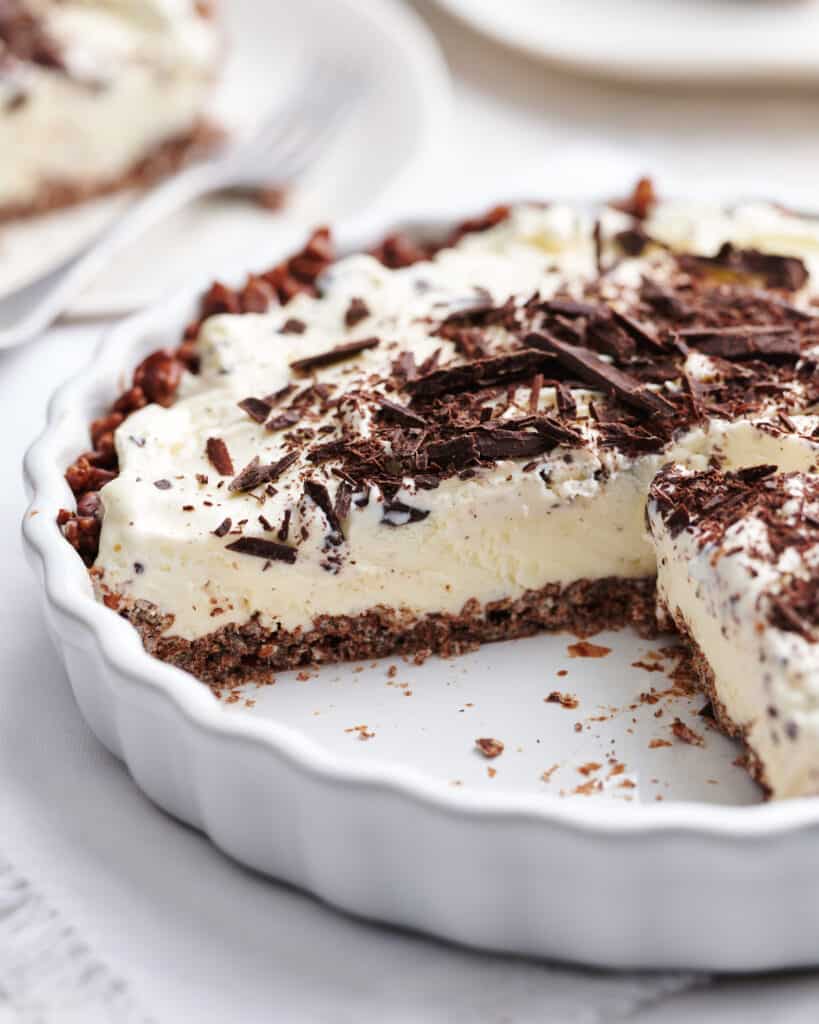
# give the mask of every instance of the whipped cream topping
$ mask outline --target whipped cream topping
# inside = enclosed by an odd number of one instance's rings
[[[606,443],[591,405],[604,397],[589,386],[572,385],[572,425],[580,439],[528,457],[502,457],[469,473],[445,475],[428,489],[419,478],[407,477],[395,495],[355,485],[338,532],[322,502],[305,490],[305,479],[323,486],[334,509],[339,506],[343,472],[337,461],[310,458],[316,445],[371,438],[380,397],[408,405],[408,395],[389,391],[388,382],[399,353],[410,350],[417,366],[435,358],[441,368],[461,360],[456,343],[431,331],[451,311],[478,297],[497,306],[555,293],[583,300],[585,284],[597,277],[592,213],[566,206],[521,206],[493,229],[466,236],[428,261],[391,271],[364,254],[335,263],[321,279],[321,298],[303,294],[263,315],[212,316],[200,331],[201,373],[187,378],[173,407],[148,406],[130,417],[116,433],[120,475],[101,491],[104,515],[97,569],[105,588],[131,601],[147,601],[169,617],[167,632],[189,640],[255,617],[264,628],[305,629],[320,615],[357,615],[379,604],[415,615],[459,612],[467,602],[514,599],[531,589],[588,578],[653,576],[657,561],[643,521],[646,497],[653,476],[669,459],[702,469],[715,457],[728,466],[773,459],[789,465],[816,461],[812,440],[770,429],[775,410],[754,409],[753,420],[713,418],[683,431],[663,449],[644,453]],[[376,337],[379,344],[314,371],[326,398],[290,427],[269,432],[237,404],[248,396],[271,396],[286,387],[307,388],[312,377],[298,374],[291,365],[345,343]],[[602,298],[626,308],[647,273],[657,281],[673,271],[673,255],[653,245],[637,257],[620,259],[599,286]],[[494,427],[503,428],[526,416],[562,413],[557,387],[545,384],[535,393],[527,381],[487,400]],[[232,474],[221,475],[206,454],[210,437],[225,443],[236,474],[256,458],[270,466],[292,451],[296,459],[269,484],[247,493],[229,490]],[[292,560],[256,556],[228,547],[245,537],[286,545],[296,551]],[[677,206],[658,207],[650,227],[657,237],[686,233]],[[693,351],[684,364],[690,380],[706,380],[725,371],[720,361]],[[721,220],[716,241],[732,240],[755,215],[742,211]],[[771,249],[779,252],[787,216],[764,207]],[[601,219],[604,239],[630,226],[630,218],[609,209]],[[508,329],[499,323],[484,329],[492,353],[509,345]],[[354,299],[362,301],[368,313],[350,328],[346,318]],[[811,267],[819,250],[819,229],[814,228],[814,253],[803,253]],[[274,413],[293,404],[292,391],[274,407]],[[789,301],[807,303],[809,286]],[[754,243],[762,248],[766,236],[759,230]],[[799,405],[797,382],[790,397]]]
[[[815,580],[819,567],[819,478],[794,473],[780,480],[787,499],[773,515],[774,524],[803,538],[803,543],[774,549],[760,507],[755,506],[714,539],[696,515],[683,531],[673,529],[673,520],[662,514],[655,499],[649,503],[649,521],[658,557],[658,595],[668,612],[699,646],[712,671],[716,699],[746,739],[763,769],[764,780],[776,798],[819,793],[819,630],[809,620],[803,628],[784,628],[776,609],[793,582]],[[684,506],[688,476],[680,471],[668,488]],[[815,454],[811,470],[817,470]]]
[[[4,55],[0,40],[0,175],[0,207],[22,207],[35,201],[43,185],[82,186],[116,181],[159,144],[189,131],[203,110],[222,48],[216,21],[202,16],[193,0],[27,0],[22,6],[40,20],[41,31],[59,55],[61,68],[16,59],[13,53]]]

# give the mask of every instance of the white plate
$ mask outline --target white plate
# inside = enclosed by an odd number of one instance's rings
[[[527,53],[586,72],[633,80],[679,80],[795,82],[819,79],[819,5],[812,0],[585,0],[579,3],[550,0],[438,0],[443,7],[481,31]]]
[[[268,243],[274,249],[292,223],[317,222],[329,216],[345,217],[376,203],[418,167],[448,112],[450,83],[434,41],[417,17],[397,0],[300,0],[296,4],[285,0],[223,0],[229,40],[228,61],[213,103],[214,116],[238,136],[248,131],[263,113],[273,108],[310,54],[340,55],[367,77],[370,87],[366,97],[314,171],[292,193],[286,214],[271,213],[245,201],[216,198],[198,203],[154,229],[126,251],[72,308],[74,314],[97,316],[127,312],[153,302],[170,287],[198,274],[206,275],[217,262],[236,260]],[[0,296],[58,262],[124,208],[129,199],[119,195],[29,221],[0,227]]]
[[[662,671],[650,671],[653,645],[625,632],[595,638],[612,652],[600,658],[571,657],[571,637],[557,635],[493,645],[457,660],[430,659],[419,667],[397,659],[281,675],[272,688],[244,687],[218,701],[189,675],[147,656],[134,629],[93,599],[86,570],[54,525],[58,508],[72,505],[63,469],[86,444],[87,424],[129,380],[131,369],[147,352],[174,339],[192,314],[195,294],[192,290],[114,327],[90,366],[54,396],[45,432],[26,457],[26,474],[32,501],[23,524],[28,553],[42,583],[49,627],[63,656],[80,708],[99,739],[126,764],[137,783],[159,806],[207,833],[222,849],[245,864],[300,886],[349,911],[486,948],[611,966],[751,970],[816,964],[819,897],[814,871],[819,850],[819,800],[760,804],[758,791],[734,761],[739,750],[698,716],[703,697],[639,696],[671,685]],[[678,715],[704,738],[701,749],[675,740],[670,725]],[[488,762],[473,746],[479,736],[500,739],[506,746],[502,756]],[[342,250],[372,241],[374,235],[341,231]],[[576,709],[545,700],[554,689],[578,697]]]

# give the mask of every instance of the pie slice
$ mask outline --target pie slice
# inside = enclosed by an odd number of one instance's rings
[[[773,465],[761,465],[734,472],[693,472],[674,466],[665,467],[652,484],[647,516],[658,559],[658,599],[673,625],[691,644],[700,678],[724,730],[745,740],[755,776],[775,798],[819,794],[819,474],[778,473]]]
[[[179,167],[184,160],[213,145],[217,133],[203,120],[203,109],[221,61],[221,33],[210,4],[187,0],[171,4],[157,0],[4,0],[0,5],[0,198],[0,221],[45,211],[122,187],[143,184]]]

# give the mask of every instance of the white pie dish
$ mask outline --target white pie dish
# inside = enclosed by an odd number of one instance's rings
[[[63,470],[86,445],[88,423],[119,393],[137,362],[150,351],[177,338],[193,309],[203,282],[112,329],[93,361],[54,395],[46,429],[26,455],[26,478],[32,499],[24,520],[25,548],[43,586],[49,629],[64,659],[79,707],[102,744],[123,760],[143,792],[168,812],[208,834],[220,848],[243,863],[300,887],[347,911],[488,949],[610,966],[748,971],[815,964],[819,900],[812,874],[819,841],[819,801],[799,800],[756,806],[727,806],[689,800],[644,804],[601,799],[558,799],[522,783],[493,790],[467,736],[498,735],[520,717],[536,670],[546,693],[555,686],[554,667],[568,638],[552,637],[495,645],[451,663],[432,660],[420,669],[401,667],[418,689],[418,707],[441,708],[447,687],[463,698],[452,672],[467,678],[487,704],[500,692],[500,706],[474,723],[443,728],[431,720],[423,770],[405,748],[409,733],[371,692],[377,672],[383,694],[384,664],[355,679],[353,669],[324,669],[317,684],[299,689],[290,678],[254,695],[260,711],[220,703],[189,675],[147,655],[134,629],[94,599],[85,568],[55,527],[58,508],[72,505]],[[718,773],[732,802],[754,799],[744,774],[728,770],[732,747],[715,734],[706,751],[688,748],[673,751],[678,781],[668,786],[684,796],[705,794],[688,777]],[[574,668],[568,684],[585,686],[584,701],[610,676],[613,695],[625,696],[623,670],[646,645],[624,633],[611,660]],[[370,707],[384,720],[381,743],[336,742]],[[531,750],[545,728],[551,749],[570,749],[560,730],[575,717],[552,718],[518,737]],[[331,738],[311,709],[340,687],[341,718]],[[342,252],[384,234],[384,225],[357,225],[337,233]],[[644,748],[647,724],[612,725],[620,745],[633,730]],[[425,217],[413,229],[441,234],[448,224]],[[447,742],[469,754],[469,762],[446,759]],[[512,745],[496,764],[501,779],[515,757]],[[284,252],[299,242],[301,233],[282,242]],[[455,769],[467,784],[452,786]]]

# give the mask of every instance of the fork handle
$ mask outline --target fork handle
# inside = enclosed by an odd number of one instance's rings
[[[0,348],[10,347],[30,339],[43,331],[62,313],[73,298],[103,270],[122,248],[165,217],[197,198],[220,187],[223,183],[214,177],[214,166],[202,164],[190,168],[164,181],[139,198],[119,217],[78,251],[45,275],[0,301]]]

